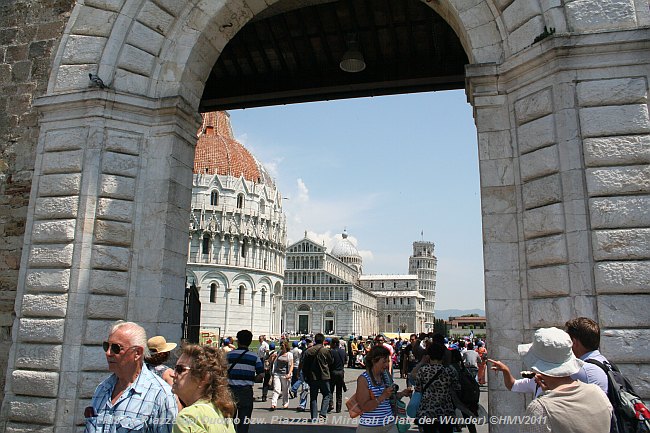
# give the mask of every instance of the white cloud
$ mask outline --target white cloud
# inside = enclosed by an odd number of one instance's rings
[[[273,179],[277,181],[281,172],[280,167],[285,157],[272,157],[267,160],[263,160],[268,151],[268,145],[258,143],[256,144],[249,142],[249,137],[247,133],[243,133],[234,138],[245,147],[262,166],[266,169]]]
[[[279,176],[280,170],[280,166],[283,160],[283,158],[275,158],[273,159],[265,162],[261,162],[262,166],[267,170],[274,180],[277,180]]]
[[[372,251],[368,250],[359,250],[359,254],[361,255],[364,265],[364,266],[374,261],[374,255]]]
[[[287,218],[287,224],[289,243],[293,243],[303,238],[306,230],[310,239],[322,244],[324,241],[329,251],[341,237],[341,232],[347,227],[361,226],[367,218],[368,213],[375,212],[379,199],[379,194],[365,194],[362,198],[353,194],[348,195],[344,192],[337,195],[333,199],[315,200],[310,196],[309,188],[302,178],[297,178],[293,191],[286,191],[285,196],[289,198],[284,207]],[[364,260],[372,261],[374,256],[371,250],[358,251]],[[354,236],[349,236],[349,240],[356,246],[359,244]]]
[[[297,194],[296,201],[299,203],[308,203],[309,201],[309,190],[302,179],[298,177],[297,182]]]
[[[242,144],[245,147],[254,154],[250,148],[249,149],[249,144],[247,144],[248,139],[248,135],[247,133],[243,133],[239,135],[237,135],[235,136],[235,140]]]

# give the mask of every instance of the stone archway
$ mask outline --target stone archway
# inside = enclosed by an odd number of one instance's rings
[[[90,1],[75,6],[55,58],[46,95],[33,102],[41,115],[39,136],[15,308],[16,313],[2,416],[9,432],[38,426],[69,431],[82,421],[82,410],[104,372],[100,344],[110,323],[117,318],[137,320],[151,332],[180,336],[193,149],[199,122],[197,109],[209,70],[226,44],[243,25],[268,6],[264,1],[184,2],[158,0]],[[597,318],[603,328],[602,348],[633,377],[649,377],[648,354],[625,344],[627,338],[648,339],[650,323],[646,311],[650,290],[649,218],[647,214],[650,122],[648,118],[648,28],[650,16],[643,1],[581,0],[558,2],[511,0],[425,0],[456,30],[471,62],[466,68],[467,94],[473,106],[479,141],[487,313],[492,355],[517,365],[516,344],[529,338],[532,328],[557,325],[578,314]],[[510,414],[524,407],[523,398],[501,389],[493,379],[489,405],[495,414]],[[88,73],[96,73],[109,84],[110,90],[87,89]],[[514,426],[492,426],[493,431],[509,431]],[[546,27],[556,32],[540,42]]]

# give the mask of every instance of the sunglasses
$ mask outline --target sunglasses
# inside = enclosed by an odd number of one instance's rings
[[[112,353],[116,355],[121,353],[122,351],[126,351],[137,346],[134,346],[127,348],[122,347],[120,344],[116,343],[110,343],[106,341],[104,341],[102,346],[105,353],[106,352],[110,349]]]
[[[174,372],[178,375],[179,375],[188,370],[191,370],[191,367],[180,364],[177,364],[174,368]]]

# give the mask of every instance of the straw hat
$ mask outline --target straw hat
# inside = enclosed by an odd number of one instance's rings
[[[162,336],[154,336],[148,340],[147,344],[148,348],[151,353],[159,353],[168,352],[174,349],[178,345],[175,343],[167,343],[165,338]]]
[[[584,362],[576,358],[572,350],[572,341],[568,334],[564,331],[554,327],[549,328],[540,328],[535,332],[533,342],[529,344],[523,344],[518,346],[518,352],[530,369],[538,373],[553,377],[560,377],[569,376],[577,372],[581,369]]]

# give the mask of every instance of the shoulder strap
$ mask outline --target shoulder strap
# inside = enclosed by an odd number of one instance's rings
[[[604,371],[608,379],[608,391],[607,395],[611,401],[621,389],[638,397],[638,395],[633,386],[625,376],[621,374],[617,366],[608,362],[604,363],[594,359],[587,359],[585,362],[596,365]]]
[[[432,383],[441,373],[444,367],[442,369],[441,367],[432,378],[428,381],[426,385],[422,388],[421,392],[423,395],[425,391]]]
[[[585,362],[596,365],[599,367],[606,373],[611,369],[603,363],[595,359],[591,359],[591,358],[584,361]]]
[[[227,372],[227,375],[230,374],[230,373],[234,367],[242,358],[248,351],[248,349],[245,350],[240,354],[238,358],[237,357],[233,363],[232,362]]]

